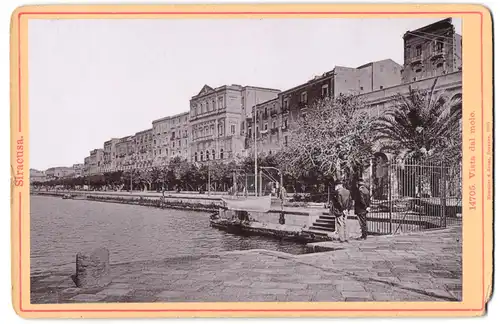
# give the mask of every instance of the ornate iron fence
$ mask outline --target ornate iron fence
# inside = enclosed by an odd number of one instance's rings
[[[368,223],[369,231],[373,233],[386,234],[405,232],[447,227],[447,226],[461,223],[462,206],[461,177],[461,166],[454,167],[441,163],[409,159],[402,161],[386,161],[379,159],[378,163],[373,164],[370,181],[371,201],[371,208],[368,214]]]

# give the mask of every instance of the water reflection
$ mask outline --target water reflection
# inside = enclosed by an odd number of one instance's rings
[[[76,253],[83,249],[101,246],[109,248],[111,263],[168,258],[182,256],[215,254],[223,251],[257,249],[265,249],[297,254],[305,253],[305,246],[297,243],[256,236],[235,235],[209,227],[209,219],[206,213],[171,210],[164,210],[147,207],[77,200],[64,200],[59,198],[35,196],[31,198],[31,273],[50,271],[73,271]]]

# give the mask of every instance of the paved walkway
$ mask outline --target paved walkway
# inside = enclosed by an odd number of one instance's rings
[[[323,247],[333,248],[334,251],[301,255],[296,255],[260,250],[229,252],[211,256],[173,258],[161,261],[112,265],[113,282],[104,289],[83,290],[75,287],[68,275],[55,275],[32,278],[32,303],[115,302],[245,301],[458,301],[462,299],[462,268],[461,251],[462,247],[461,226],[437,231],[382,237],[371,237],[365,241],[355,241],[343,245],[331,242],[323,243]]]

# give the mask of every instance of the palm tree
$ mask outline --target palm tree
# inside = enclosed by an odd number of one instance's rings
[[[376,135],[374,139],[382,144],[381,149],[400,158],[427,159],[442,161],[456,161],[461,160],[461,132],[462,102],[461,98],[450,99],[443,93],[435,94],[437,78],[430,89],[425,91],[409,88],[409,95],[398,94],[395,98],[394,106],[375,122]]]
[[[381,150],[394,155],[397,160],[404,161],[412,160],[407,166],[406,171],[400,169],[399,176],[405,179],[402,189],[405,195],[411,195],[422,194],[423,186],[428,186],[440,179],[441,168],[423,168],[421,163],[429,163],[436,166],[446,164],[452,168],[459,167],[462,157],[461,121],[462,117],[462,101],[461,97],[451,99],[443,93],[435,93],[436,84],[438,79],[436,78],[430,90],[417,90],[410,87],[408,95],[399,94],[395,97],[394,106],[375,122],[376,135],[374,139],[381,144]]]

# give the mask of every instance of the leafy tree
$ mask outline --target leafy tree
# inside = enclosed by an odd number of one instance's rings
[[[327,98],[317,101],[309,107],[306,114],[296,120],[290,130],[288,146],[282,148],[279,154],[278,160],[284,171],[298,179],[302,178],[302,184],[309,188],[312,183],[317,183],[319,178],[330,179],[334,178],[350,182],[355,177],[359,176],[368,165],[372,155],[373,131],[373,118],[369,115],[364,102],[354,95],[341,95],[336,98]]]

